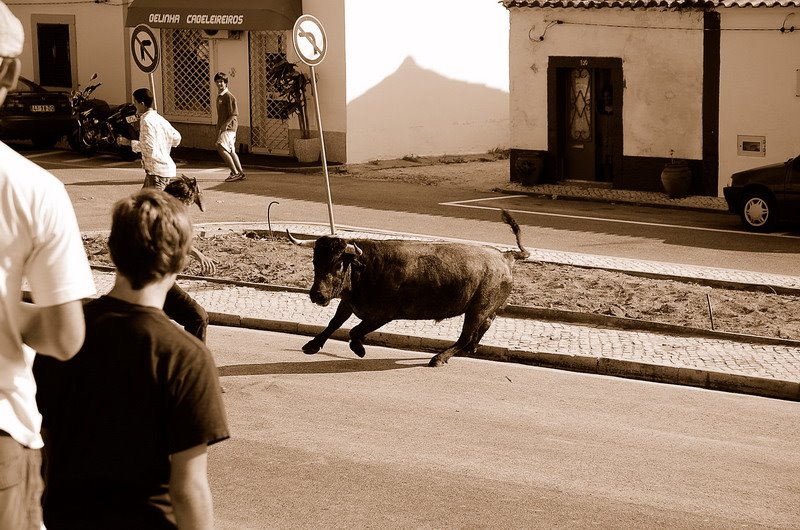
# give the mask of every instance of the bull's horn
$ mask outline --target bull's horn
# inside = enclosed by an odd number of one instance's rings
[[[309,247],[313,248],[317,240],[298,240],[292,236],[287,228],[286,232],[289,239],[292,243],[296,245]]]
[[[357,256],[361,256],[363,253],[362,249],[361,249],[354,243],[346,244],[345,253],[352,254],[353,254]]]

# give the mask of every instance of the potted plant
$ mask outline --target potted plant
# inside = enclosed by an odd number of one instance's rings
[[[670,162],[667,163],[661,173],[661,181],[664,189],[670,198],[680,198],[688,195],[691,185],[691,170],[686,160],[674,159],[674,150],[670,149]]]
[[[314,162],[319,159],[320,153],[319,138],[312,138],[310,134],[306,88],[310,81],[308,77],[297,69],[296,63],[289,62],[283,57],[272,62],[267,74],[268,79],[272,81],[278,93],[285,98],[281,116],[284,121],[288,120],[292,115],[297,114],[300,131],[300,137],[295,139],[293,144],[295,155],[299,162],[306,163]]]

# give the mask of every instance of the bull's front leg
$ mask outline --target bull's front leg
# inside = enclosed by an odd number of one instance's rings
[[[353,313],[350,304],[341,300],[334,315],[325,329],[302,347],[302,351],[306,354],[314,354],[318,353],[325,343],[335,331],[341,327]]]
[[[391,321],[392,320],[364,320],[352,328],[350,332],[350,341],[349,345],[351,350],[359,357],[363,358],[365,355],[365,349],[363,345],[363,340],[366,335]]]

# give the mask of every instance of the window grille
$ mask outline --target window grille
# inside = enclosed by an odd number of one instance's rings
[[[254,150],[273,154],[289,154],[288,124],[286,121],[285,100],[277,93],[274,80],[268,78],[267,74],[273,61],[286,58],[286,33],[277,31],[250,32],[250,77],[251,117],[251,146]]]
[[[164,105],[163,114],[173,117],[198,118],[206,118],[210,121],[212,117],[211,82],[209,39],[204,38],[200,30],[180,30],[162,29],[162,44],[163,56],[162,77]]]

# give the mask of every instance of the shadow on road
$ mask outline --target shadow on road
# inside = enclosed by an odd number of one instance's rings
[[[69,183],[69,186],[118,186],[126,184],[142,184],[144,180],[144,174],[143,172],[140,178],[129,179],[107,180],[97,180],[89,181],[73,182]]]
[[[373,372],[412,368],[427,367],[430,358],[378,359],[338,359],[315,362],[285,362],[235,365],[223,366],[218,367],[219,377],[232,376],[289,374],[326,374],[360,372]],[[418,363],[406,364],[407,361],[421,361]]]

